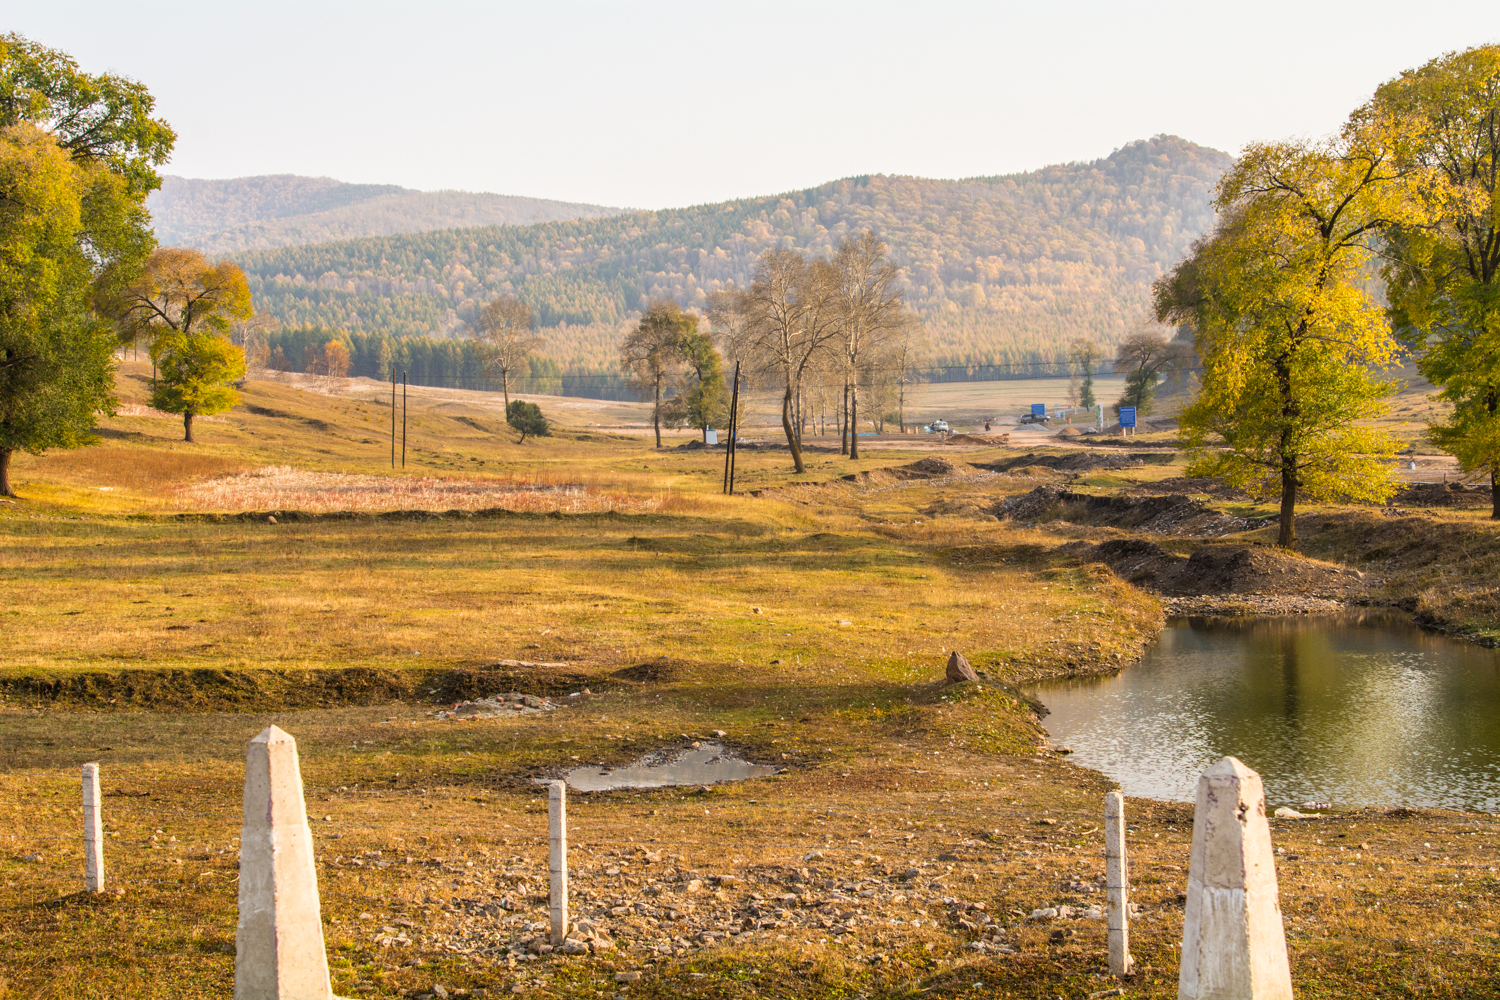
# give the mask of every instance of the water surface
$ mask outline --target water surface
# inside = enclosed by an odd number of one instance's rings
[[[1118,781],[1127,795],[1191,801],[1199,774],[1224,755],[1234,755],[1262,774],[1271,806],[1322,802],[1338,807],[1381,806],[1442,807],[1500,811],[1500,653],[1421,630],[1400,614],[1381,614],[1263,619],[1184,619],[1172,621],[1140,663],[1111,678],[1046,684],[1034,692],[1050,711],[1044,722],[1053,739],[1074,749],[1073,759]]]

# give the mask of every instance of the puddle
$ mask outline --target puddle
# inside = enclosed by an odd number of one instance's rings
[[[564,777],[570,788],[579,791],[600,791],[627,788],[651,788],[681,785],[707,785],[772,775],[778,770],[775,766],[755,764],[737,757],[719,743],[704,743],[692,748],[670,754],[653,753],[626,767],[613,769],[599,766],[581,766],[569,770]]]

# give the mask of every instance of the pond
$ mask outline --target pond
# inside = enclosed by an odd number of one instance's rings
[[[1234,755],[1263,775],[1269,806],[1408,806],[1500,811],[1500,653],[1420,629],[1394,612],[1323,617],[1173,620],[1139,663],[1110,678],[1050,683],[1031,692],[1050,710],[1043,722],[1055,742],[1072,747],[1074,761],[1117,780],[1127,795],[1182,801],[1193,800],[1198,775],[1223,756]]]

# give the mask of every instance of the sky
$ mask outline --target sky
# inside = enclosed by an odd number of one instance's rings
[[[1459,0],[1432,6],[1410,2],[1044,2],[794,2],[478,3],[453,0],[225,4],[0,0],[0,27],[70,53],[87,72],[117,72],[146,83],[179,138],[165,173],[210,178],[289,173],[416,188],[483,191],[634,208],[672,207],[801,189],[841,177],[879,173],[947,178],[1020,172],[1053,163],[1099,158],[1136,139],[1167,132],[1232,153],[1257,140],[1329,134],[1380,82],[1447,51],[1500,40],[1500,3]]]

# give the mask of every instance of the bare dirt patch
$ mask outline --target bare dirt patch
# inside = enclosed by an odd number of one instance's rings
[[[661,502],[655,497],[603,491],[581,484],[547,484],[505,479],[475,479],[383,476],[318,472],[276,465],[179,488],[177,506],[190,509],[227,510],[370,511],[407,510],[480,510],[500,507],[511,511],[589,513],[612,511],[646,512],[657,509]]]

